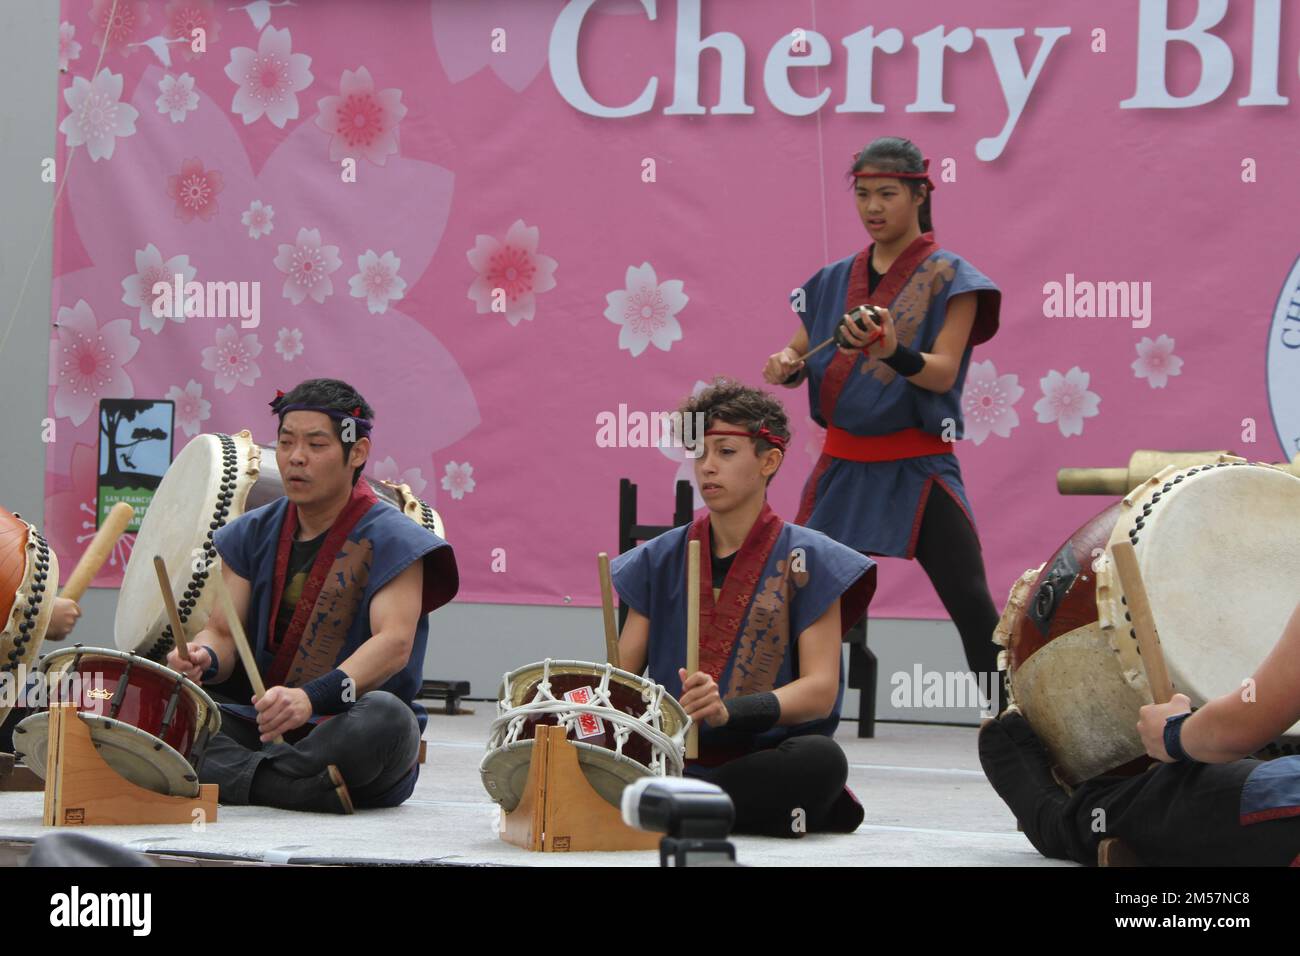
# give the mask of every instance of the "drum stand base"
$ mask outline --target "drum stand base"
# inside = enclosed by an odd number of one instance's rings
[[[621,814],[591,787],[578,762],[577,749],[566,740],[566,727],[541,725],[537,730],[524,794],[515,809],[502,815],[500,838],[507,842],[532,851],[589,851],[654,850],[659,846],[661,835],[632,829],[622,822]]]
[[[48,752],[43,826],[159,824],[192,824],[196,821],[216,822],[218,789],[215,784],[201,784],[199,796],[194,798],[161,795],[126,780],[104,761],[92,742],[87,725],[80,717],[75,704],[61,704],[50,707]]]

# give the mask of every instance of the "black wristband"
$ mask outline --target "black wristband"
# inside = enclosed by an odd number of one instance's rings
[[[761,733],[775,726],[779,720],[781,711],[779,700],[772,691],[741,696],[724,701],[729,717],[726,727],[738,731],[753,733]]]
[[[352,686],[348,675],[340,669],[336,669],[303,685],[302,688],[311,702],[314,714],[331,715],[341,713],[349,708],[355,701],[344,700],[346,690]]]
[[[1163,741],[1167,753],[1178,762],[1198,762],[1187,753],[1181,744],[1181,736],[1182,724],[1193,713],[1188,712],[1168,717],[1163,730]]]
[[[923,354],[898,342],[894,353],[890,357],[880,360],[886,365],[904,377],[910,377],[920,372],[926,364]]]
[[[200,679],[203,683],[207,683],[216,678],[220,668],[220,662],[217,654],[209,645],[197,645],[204,649],[210,654],[211,665],[202,672]]]

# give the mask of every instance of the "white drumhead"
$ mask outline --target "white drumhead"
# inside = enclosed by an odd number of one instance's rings
[[[1117,524],[1109,544],[1137,536],[1135,549],[1174,690],[1189,695],[1194,706],[1240,688],[1274,647],[1300,598],[1300,479],[1274,468],[1245,464],[1224,464],[1176,474],[1184,480],[1170,484],[1173,474],[1144,492]],[[1300,723],[1289,734],[1300,733]]]
[[[188,443],[166,471],[145,514],[123,578],[114,624],[114,639],[118,648],[147,657],[162,656],[154,652],[168,623],[153,561],[155,553],[162,556],[188,637],[198,632],[205,624],[211,600],[199,602],[192,609],[183,606],[185,592],[195,581],[195,550],[207,545],[214,519],[223,524],[243,513],[249,489],[256,478],[256,465],[250,463],[250,453],[256,450],[247,431],[234,436],[200,434]],[[229,480],[224,466],[234,460],[234,480]],[[229,501],[219,501],[224,486],[231,496]],[[224,515],[219,513],[223,503],[227,509]]]
[[[83,717],[88,727],[92,741],[101,757],[124,778],[139,786],[164,795],[195,797],[199,792],[199,782],[195,770],[183,756],[168,744],[133,725],[112,718],[88,715]],[[14,740],[15,751],[23,756],[25,765],[41,778],[45,779],[49,741],[49,712],[44,711],[25,718],[15,727]]]

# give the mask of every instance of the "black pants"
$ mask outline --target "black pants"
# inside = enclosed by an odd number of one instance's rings
[[[331,764],[339,768],[356,808],[396,806],[408,798],[415,784],[420,733],[418,723],[410,707],[389,692],[375,691],[364,694],[350,709],[321,723],[295,744],[261,744],[256,723],[223,712],[222,730],[211,740],[200,769],[200,781],[219,784],[221,803],[236,805],[255,804],[296,808],[303,800],[301,781],[321,777]],[[257,774],[264,761],[275,767],[276,774]]]
[[[931,485],[918,536],[915,557],[926,573],[959,632],[968,666],[976,674],[997,673],[997,646],[991,642],[1000,617],[990,595],[980,542],[972,525],[959,505],[936,481]]]
[[[732,799],[737,814],[733,832],[786,837],[798,835],[797,822],[805,826],[807,832],[823,832],[836,829],[831,812],[843,793],[848,771],[847,759],[841,748],[829,737],[812,734],[787,739],[774,748],[755,752],[713,767],[688,767],[688,775],[703,778],[720,786]]]
[[[1051,781],[1051,759],[1022,716],[1012,713],[981,728],[979,746],[981,762],[991,783],[1019,820],[1028,838],[1043,855],[1094,866],[1100,841],[1108,837],[1121,838],[1146,865],[1255,866],[1286,866],[1300,855],[1300,815],[1244,825],[1240,824],[1240,802],[1246,779],[1260,762],[1249,758],[1225,764],[1163,763],[1133,777],[1101,777],[1085,782],[1069,796]]]

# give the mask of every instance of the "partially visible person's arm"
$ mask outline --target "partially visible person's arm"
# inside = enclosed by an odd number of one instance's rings
[[[1277,738],[1300,719],[1300,606],[1296,607],[1278,641],[1249,681],[1240,688],[1210,701],[1182,723],[1180,740],[1184,750],[1192,759],[1208,763],[1227,763],[1252,754]],[[1168,704],[1142,706],[1138,728],[1149,755],[1164,762],[1172,760],[1164,746],[1165,718],[1190,711],[1190,700],[1178,693]]]
[[[647,663],[650,620],[635,609],[630,608],[618,641],[620,668],[634,674],[642,674]]]
[[[838,597],[822,616],[798,636],[799,677],[774,691],[781,705],[780,725],[795,725],[830,716],[839,692],[839,673],[841,661],[840,602]]]
[[[45,639],[54,641],[63,640],[72,632],[82,612],[77,602],[67,598],[55,596],[54,604],[46,631]]]

